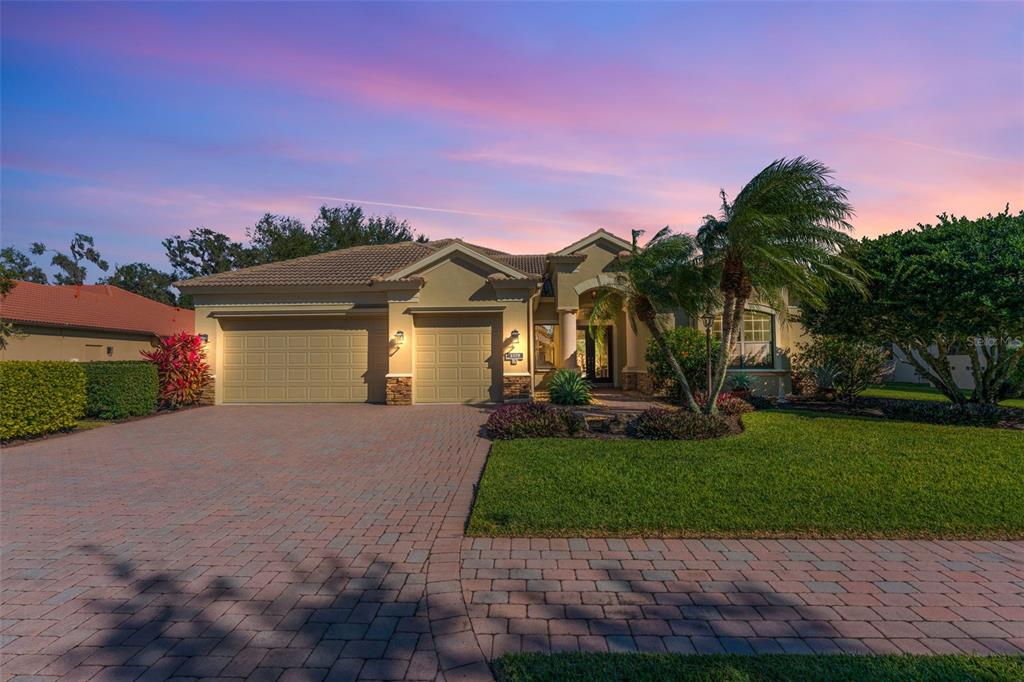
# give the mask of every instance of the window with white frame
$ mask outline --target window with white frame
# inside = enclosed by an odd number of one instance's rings
[[[735,367],[754,369],[774,368],[774,353],[775,349],[774,330],[774,316],[768,313],[746,310],[744,316],[740,337],[730,364]],[[722,320],[720,316],[715,319],[713,327],[713,335],[720,340],[722,336]]]

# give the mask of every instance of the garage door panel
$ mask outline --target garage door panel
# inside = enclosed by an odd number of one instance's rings
[[[281,328],[287,323],[282,320],[248,320],[243,323],[231,322],[237,327],[225,329],[224,344],[223,396],[226,402],[341,402],[384,401],[387,366],[387,330],[383,320],[352,319],[348,320],[315,320],[302,322],[303,329]]]
[[[489,324],[481,324],[479,318],[472,320],[462,317],[442,317],[425,316],[416,318],[414,396],[419,403],[437,402],[456,403],[493,401],[500,398],[500,367],[497,363],[497,319],[492,319]]]

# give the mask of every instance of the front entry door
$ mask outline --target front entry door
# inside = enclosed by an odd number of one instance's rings
[[[612,347],[612,327],[608,326],[577,329],[577,358],[588,380],[594,383],[610,383],[614,380],[611,371]]]

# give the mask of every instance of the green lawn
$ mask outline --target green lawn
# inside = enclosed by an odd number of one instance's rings
[[[689,656],[685,655],[573,653],[552,655],[525,653],[506,655],[495,661],[494,668],[499,682],[528,682],[552,680],[626,682],[677,680],[708,682],[784,681],[859,682],[867,680],[874,682],[954,682],[1024,680],[1024,659],[1012,656],[855,656],[833,655]]]
[[[474,536],[704,536],[1024,538],[1024,433],[1008,430],[920,424],[818,414],[765,411],[744,416],[744,434],[708,441],[655,441],[575,439],[529,439],[495,442],[479,487],[467,532]]]
[[[887,384],[879,385],[868,388],[859,395],[863,397],[897,399],[926,400],[944,402],[949,401],[944,395],[930,385],[909,383],[894,382]],[[1014,407],[1024,409],[1024,398],[1006,399],[999,404],[1008,407]]]

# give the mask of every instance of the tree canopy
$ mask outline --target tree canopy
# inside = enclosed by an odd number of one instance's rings
[[[172,286],[174,279],[171,274],[160,271],[145,263],[135,262],[116,266],[111,276],[98,280],[99,284],[110,284],[152,300],[169,305],[178,305],[178,295]]]
[[[921,224],[916,228],[861,240],[847,247],[844,254],[858,261],[868,273],[867,296],[843,287],[830,290],[821,309],[804,305],[801,315],[804,325],[813,333],[835,334],[897,345],[917,371],[956,402],[965,400],[953,379],[948,355],[962,353],[970,358],[976,386],[973,401],[994,402],[1001,383],[1024,354],[1024,348],[1014,348],[1024,334],[1024,211],[1012,215],[1008,209],[976,219],[939,214],[936,224]]]
[[[54,249],[48,249],[42,242],[34,242],[31,246],[31,252],[35,255],[40,256],[49,253],[53,254],[50,264],[58,270],[54,277],[56,284],[69,285],[84,284],[87,276],[87,270],[86,263],[91,263],[104,272],[108,270],[109,266],[95,246],[93,237],[80,233],[75,233],[67,253]]]

